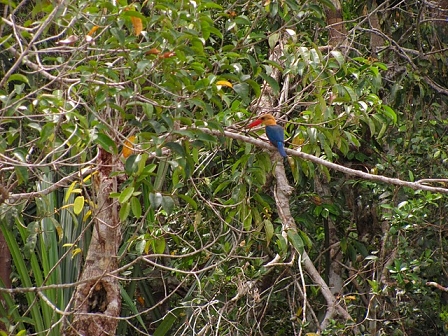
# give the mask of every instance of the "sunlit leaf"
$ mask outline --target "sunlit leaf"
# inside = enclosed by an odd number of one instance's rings
[[[74,190],[74,189],[78,182],[76,181],[74,181],[74,183],[73,181],[67,190],[66,193],[64,200],[64,202],[68,202],[68,200],[71,194]]]
[[[12,81],[18,81],[23,82],[27,84],[29,84],[29,81],[27,77],[21,74],[19,74],[15,73],[17,74],[12,74],[8,79],[7,81],[8,83]]]
[[[129,186],[123,190],[120,194],[118,201],[122,204],[126,202],[130,199],[134,192],[134,188],[133,186]]]
[[[219,85],[228,87],[232,88],[233,86],[229,81],[225,80],[220,80],[216,82],[216,85]]]
[[[82,211],[84,207],[85,200],[84,196],[79,196],[75,198],[74,203],[74,210],[73,210],[76,215],[79,215]]]
[[[80,253],[82,253],[82,249],[78,247],[78,248],[73,249],[71,258],[73,259],[74,257]]]
[[[99,29],[99,26],[93,26],[90,31],[89,31],[87,35],[89,36],[93,36],[93,34],[97,31],[95,30]]]
[[[131,20],[133,27],[134,31],[134,35],[136,36],[140,35],[143,29],[142,19],[141,21],[141,19],[137,17],[131,16]]]

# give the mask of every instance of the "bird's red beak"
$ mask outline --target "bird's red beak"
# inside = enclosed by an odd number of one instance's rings
[[[260,119],[258,119],[254,121],[247,126],[249,128],[251,128],[261,124],[262,122],[262,120]]]

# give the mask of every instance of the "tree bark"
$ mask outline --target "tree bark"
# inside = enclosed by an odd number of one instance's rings
[[[72,323],[67,327],[66,335],[87,335],[91,336],[108,335],[115,335],[121,306],[121,299],[118,279],[108,274],[118,267],[117,254],[121,239],[121,234],[117,200],[110,199],[109,194],[117,191],[117,176],[111,176],[115,162],[112,155],[100,149],[98,173],[95,177],[94,182],[98,200],[95,214],[93,232],[82,275],[80,279],[81,283],[76,289],[74,300],[74,318]]]
[[[331,0],[332,4],[333,2],[334,9],[326,9],[327,24],[329,29],[329,44],[334,47],[342,48],[346,43],[347,31],[343,23],[342,10],[341,4],[339,0]]]
[[[384,41],[383,37],[378,34],[374,32],[373,31],[370,35],[370,45],[372,57],[377,58],[378,56],[378,51],[383,45],[384,47]],[[376,9],[377,8],[377,4],[376,0],[373,0],[370,5],[370,9],[371,14],[369,15],[369,19],[370,25],[374,30],[381,31],[380,21],[379,18],[378,13]]]

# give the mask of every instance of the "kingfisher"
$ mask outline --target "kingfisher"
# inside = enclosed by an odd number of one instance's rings
[[[270,114],[264,114],[254,121],[247,126],[251,128],[261,124],[265,125],[265,131],[268,138],[272,145],[275,146],[282,157],[287,157],[284,146],[284,130],[281,126],[277,125],[275,118]]]

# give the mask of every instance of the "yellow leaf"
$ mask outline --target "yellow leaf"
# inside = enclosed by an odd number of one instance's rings
[[[82,221],[85,222],[86,222],[89,217],[90,217],[92,213],[91,209],[90,211],[89,209],[83,217]]]
[[[74,203],[74,212],[76,215],[80,214],[83,209],[84,205],[84,196],[79,196],[75,198]]]
[[[93,173],[86,176],[83,180],[84,184],[85,183],[89,180],[90,180],[90,178],[94,175],[98,173],[96,170],[94,173],[93,171]]]
[[[82,249],[80,248],[75,248],[72,252],[72,259],[78,254],[82,252]]]
[[[70,197],[71,193],[73,192],[75,187],[78,182],[76,181],[74,181],[70,186],[67,191],[66,194],[64,201],[67,202],[69,197]]]
[[[125,140],[124,145],[122,150],[122,154],[125,159],[134,153],[134,145],[136,137],[133,135],[131,136],[130,136]]]
[[[297,136],[293,138],[292,143],[297,146],[299,146],[303,144],[305,140],[304,139],[300,134],[298,135]]]
[[[142,20],[141,19],[137,17],[131,16],[131,21],[134,29],[134,33],[137,37],[142,32],[143,28]]]
[[[55,228],[57,232],[58,236],[58,241],[60,242],[62,239],[64,235],[63,232],[62,226],[56,226]]]
[[[216,85],[219,85],[228,87],[233,88],[233,86],[229,81],[225,80],[220,80],[216,82]]]

